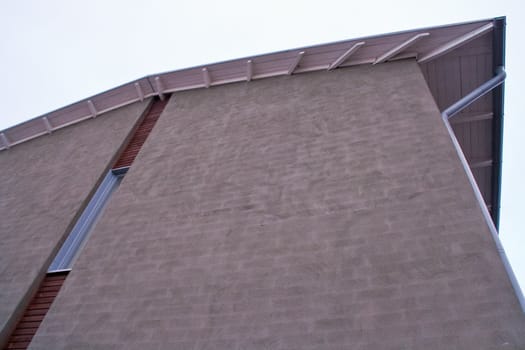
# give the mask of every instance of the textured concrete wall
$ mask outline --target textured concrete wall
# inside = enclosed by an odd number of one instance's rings
[[[31,349],[451,349],[517,348],[525,346],[524,319],[468,183],[417,64],[409,61],[270,79],[175,94],[112,201],[32,343]]]
[[[4,337],[9,330],[9,320],[33,285],[42,277],[58,244],[84,201],[109,165],[110,161],[129,133],[145,107],[145,103],[131,105],[94,120],[89,120],[22,144],[0,153],[0,330]]]

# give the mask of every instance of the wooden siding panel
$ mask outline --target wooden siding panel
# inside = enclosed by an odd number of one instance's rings
[[[138,100],[139,96],[133,82],[124,85],[118,88],[93,97],[91,100],[98,111],[106,110],[133,100]],[[150,93],[143,89],[144,94]]]
[[[463,47],[433,61],[423,64],[421,67],[430,89],[440,110],[443,110],[463,96],[464,96],[493,76],[491,52],[474,55],[458,55],[457,51],[461,50],[466,53],[473,47],[481,46],[488,47],[487,36],[483,36],[467,44]],[[486,112],[492,112],[492,107],[490,93],[466,109],[461,113]]]
[[[21,124],[19,127],[10,129],[4,132],[10,142],[13,143],[23,139],[30,138],[36,134],[40,134],[48,132],[42,120],[38,119],[34,119]]]
[[[453,104],[457,101],[463,96],[461,86],[458,82],[458,77],[461,77],[462,73],[461,68],[461,60],[457,57],[449,57],[443,60],[443,65],[440,69],[440,74],[442,74],[442,79],[439,80],[444,84],[440,86],[440,98],[442,105],[446,108]]]
[[[458,48],[446,54],[447,57],[453,57],[479,55],[492,55],[492,31],[486,34]],[[418,53],[421,48],[418,47],[419,43],[413,46],[413,48],[418,50]]]
[[[202,68],[195,68],[180,72],[166,73],[162,75],[161,81],[164,89],[168,90],[172,90],[184,87],[188,85],[193,85],[204,84],[202,76]]]
[[[420,68],[424,76],[430,91],[434,98],[436,104],[441,111],[437,98],[437,86],[436,79],[437,81],[436,70],[436,65],[434,61],[433,61],[424,65],[420,65]]]
[[[457,48],[445,55],[449,57],[454,56],[462,56],[470,54],[489,53],[492,51],[492,32],[488,32],[488,33],[458,48]],[[417,52],[428,52],[437,47],[457,38],[463,34],[470,32],[470,30],[458,35],[441,35],[434,30],[430,30],[428,40],[422,40],[413,45],[411,49]],[[479,25],[477,29],[483,25]]]
[[[492,70],[492,33],[488,33],[451,52],[428,63],[421,65],[421,69],[438,107],[442,111],[473,90],[491,78],[494,74]],[[487,115],[492,112],[492,93],[488,93],[463,110],[451,119],[452,127],[464,154],[471,166],[476,163],[490,160],[493,154],[492,133],[492,119],[464,121],[460,123],[456,122],[464,118]],[[492,195],[491,181],[492,183],[491,166],[485,166],[472,169],[475,179],[486,202],[490,206],[490,199]],[[412,49],[423,50],[421,46],[415,45]],[[422,40],[421,45],[425,45]]]
[[[51,124],[56,125],[61,125],[73,122],[79,119],[90,115],[90,112],[86,102],[82,101],[69,106],[55,112],[49,114],[48,118]]]
[[[455,124],[451,126],[464,154],[468,162],[470,163],[472,157],[471,142],[471,131],[470,127],[467,122],[462,124]]]
[[[288,70],[291,61],[287,60],[284,60],[280,61],[275,61],[259,62],[255,62],[254,60],[253,71],[254,75],[263,74],[267,74],[275,72],[283,72]]]
[[[492,60],[490,55],[480,55],[478,56],[467,56],[461,57],[461,62],[462,82],[461,80],[462,95],[466,95],[481,85],[493,76],[492,69]],[[479,99],[474,103],[463,110],[462,113],[475,113],[488,112],[492,111],[492,93],[489,93]]]
[[[472,171],[485,202],[489,207],[492,205],[491,200],[492,196],[491,195],[491,188],[492,166],[473,168]]]
[[[486,160],[490,159],[492,156],[492,141],[493,137],[492,130],[492,120],[482,120],[468,123],[471,131],[471,141],[472,157],[477,159]]]

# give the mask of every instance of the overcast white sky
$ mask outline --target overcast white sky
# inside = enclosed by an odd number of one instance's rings
[[[501,220],[500,235],[521,285],[525,287],[525,250],[523,201],[525,190],[522,179],[525,173],[525,100],[523,96],[524,70],[525,4],[520,0],[478,1],[444,0],[428,2],[403,0],[349,1],[227,1],[125,1],[95,0],[82,2],[67,0],[27,1],[21,0],[0,2],[0,107],[0,130],[145,75],[224,60],[304,46],[402,30],[503,16],[507,16],[507,68]]]

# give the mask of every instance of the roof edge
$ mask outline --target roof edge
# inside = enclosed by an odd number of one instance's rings
[[[504,82],[493,91],[493,111],[494,115],[493,122],[493,154],[492,185],[492,217],[495,227],[499,231],[501,196],[502,162],[503,140],[504,116]],[[506,16],[494,18],[493,41],[493,67],[494,71],[499,66],[505,66],[506,32]]]
[[[5,150],[13,146],[87,119],[96,117],[110,111],[151,97],[173,92],[253,80],[270,77],[295,74],[365,64],[375,64],[378,56],[372,53],[369,58],[366,54],[368,47],[364,44],[360,46],[355,60],[345,56],[348,52],[347,49],[361,43],[373,44],[380,39],[388,39],[380,44],[390,49],[394,45],[399,45],[400,38],[407,37],[410,33],[420,35],[427,32],[447,30],[453,33],[455,29],[463,27],[470,28],[500,20],[495,18],[394,32],[285,50],[260,55],[250,56],[172,71],[148,75],[113,88],[20,123],[0,131],[0,150]],[[232,71],[247,70],[246,75],[214,81],[210,77],[214,70],[224,70],[224,66],[236,66]],[[306,51],[314,52],[323,51],[324,55],[337,55],[338,63],[336,67],[332,66],[335,61],[324,62],[319,59],[304,60],[303,56]],[[254,72],[253,65],[258,66],[257,60],[275,63],[280,60],[275,66],[286,67],[291,62],[295,62],[293,69],[269,69],[265,72],[262,67]],[[396,54],[392,59],[399,58],[417,58],[418,53],[405,51]],[[423,40],[435,41],[435,45],[440,44],[438,35],[434,36],[430,35]],[[298,68],[300,59],[308,62]],[[164,84],[168,79],[172,79],[171,84]],[[180,85],[178,80],[185,80],[184,84]],[[245,69],[247,62],[250,67]],[[351,52],[349,56],[355,53]],[[190,74],[194,75],[188,78]]]

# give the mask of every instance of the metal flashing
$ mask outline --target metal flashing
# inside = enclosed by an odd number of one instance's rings
[[[13,146],[46,134],[50,131],[32,125],[32,121],[45,117],[55,130],[71,125],[132,103],[141,102],[150,97],[157,96],[161,99],[168,93],[279,76],[288,75],[367,64],[378,64],[404,55],[403,51],[410,46],[411,50],[407,57],[420,57],[420,63],[429,60],[456,48],[492,30],[498,18],[478,21],[397,32],[288,50],[216,63],[198,67],[194,67],[147,76],[104,92],[1,131],[3,144],[0,150],[5,150]],[[63,115],[70,112],[75,115],[64,122],[60,121]],[[79,108],[82,104],[87,107]],[[457,38],[450,41],[450,37]]]
[[[114,168],[111,170],[114,175],[117,176],[121,176],[125,175],[128,171],[130,167],[131,166],[123,166],[125,167]]]
[[[493,116],[492,121],[493,143],[492,147],[493,153],[492,157],[493,161],[491,188],[492,197],[491,201],[492,205],[491,212],[492,217],[495,227],[499,230],[501,194],[502,160],[503,138],[504,116],[504,83],[493,89],[492,97],[493,101]],[[505,66],[505,53],[506,39],[505,35],[506,17],[499,17],[494,20],[493,41],[492,56],[493,54],[493,70],[500,66]]]
[[[110,198],[111,195],[117,187],[121,180],[121,176],[116,176],[110,170],[101,183],[85,208],[48,269],[48,272],[55,272],[70,269],[83,245],[102,213],[105,206]]]

